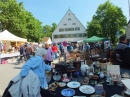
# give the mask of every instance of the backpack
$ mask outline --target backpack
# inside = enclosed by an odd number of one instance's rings
[[[63,45],[60,45],[60,49],[63,49]]]

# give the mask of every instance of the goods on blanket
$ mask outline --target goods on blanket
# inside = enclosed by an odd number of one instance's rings
[[[117,94],[114,95],[110,97],[124,97]]]
[[[62,78],[62,81],[64,82],[68,82],[72,79],[68,78]]]
[[[74,66],[70,64],[67,68],[68,73],[69,72],[71,72],[75,71],[75,70]]]
[[[124,72],[124,74],[122,74],[122,77],[127,78],[129,78],[130,76],[128,72]]]
[[[70,64],[63,61],[59,62],[55,64],[55,69],[60,69],[57,71],[63,72],[67,72],[68,68],[67,68],[69,65]]]
[[[81,84],[89,84],[89,77],[85,77],[81,82]]]
[[[93,86],[87,85],[83,85],[79,87],[79,89],[82,93],[87,94],[93,94],[95,92],[95,88]]]
[[[73,52],[69,54],[71,55],[67,58],[74,61],[84,60],[84,55],[82,53],[78,52]]]
[[[80,83],[76,81],[72,81],[72,82],[67,83],[67,86],[70,88],[78,88],[80,85]]]
[[[63,89],[61,92],[62,95],[66,97],[70,97],[74,95],[75,94],[75,90],[74,90],[70,88],[66,88],[68,89]]]
[[[55,91],[56,89],[59,85],[59,83],[57,82],[53,82],[53,83],[49,85],[49,91]]]
[[[106,96],[106,93],[104,89],[103,90],[103,86],[96,85],[95,88],[95,94],[99,94],[103,96]]]
[[[48,84],[51,80],[52,76],[52,72],[46,71],[46,78]]]
[[[130,97],[130,90],[127,89],[124,93],[124,95]]]
[[[57,83],[59,84],[59,87],[63,87],[66,86],[66,83],[62,82]]]
[[[55,81],[59,81],[61,78],[61,76],[59,72],[57,70],[53,76],[53,78]]]
[[[100,95],[95,94],[90,96],[91,97],[105,97]]]
[[[98,79],[100,78],[96,75],[92,75],[91,78],[94,79]]]

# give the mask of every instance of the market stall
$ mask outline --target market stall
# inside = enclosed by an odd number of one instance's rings
[[[125,88],[125,87],[121,81],[122,78],[120,74],[120,70],[119,65],[113,65],[106,63],[106,65],[100,65],[100,63],[99,62],[100,69],[96,67],[94,67],[93,66],[94,70],[92,69],[92,65],[89,66],[85,64],[83,64],[75,66],[74,64],[75,62],[69,64],[64,62],[61,62],[63,63],[59,66],[56,66],[60,64],[59,63],[55,65],[56,67],[55,71],[47,76],[47,78],[50,77],[49,88],[48,90],[43,90],[42,93],[47,97],[68,97],[80,96],[91,97],[121,97],[119,96],[112,96],[115,95],[121,95]],[[124,79],[129,79],[125,77],[124,77]],[[78,64],[80,63],[78,62],[77,62]],[[79,68],[78,70],[76,69]],[[109,71],[108,73],[106,72]],[[81,69],[80,67],[81,65]],[[70,72],[71,71],[73,72]]]
[[[28,39],[22,38],[21,38],[10,33],[10,32],[6,30],[2,32],[0,32],[0,40],[2,41],[3,45],[2,52],[1,50],[0,58],[1,62],[0,63],[1,63],[3,64],[8,62],[4,62],[8,60],[6,59],[13,57],[18,56],[21,54],[18,52],[13,52],[12,47],[14,47],[19,46],[17,45],[28,41],[26,40]]]
[[[19,36],[16,36],[9,32],[10,31],[4,30],[6,31],[0,32],[0,39],[3,43],[4,44],[6,45],[6,50],[10,49],[10,46],[17,46],[17,44],[21,44],[22,41],[22,43],[27,42],[27,39],[18,37]]]
[[[87,42],[96,42],[100,41],[109,40],[109,38],[105,38],[94,36],[91,37],[84,40],[82,41]]]

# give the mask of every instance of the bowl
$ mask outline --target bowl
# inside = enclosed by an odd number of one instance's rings
[[[57,83],[59,84],[59,87],[63,87],[66,86],[66,83],[62,82]]]

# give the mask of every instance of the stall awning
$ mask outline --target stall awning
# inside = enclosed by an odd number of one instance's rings
[[[106,40],[110,40],[107,38],[103,38],[95,36],[92,36],[92,37],[85,39],[84,42],[96,42]]]
[[[11,41],[16,41],[23,42],[27,42],[27,39],[18,37],[18,36],[13,35],[13,34],[6,30],[2,32],[0,32],[0,40]]]

